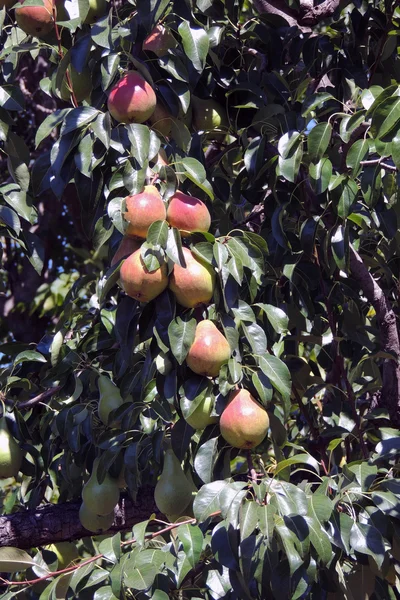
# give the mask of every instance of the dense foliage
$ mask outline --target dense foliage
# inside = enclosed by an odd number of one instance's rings
[[[1,490],[3,524],[16,513],[29,515],[40,505],[78,502],[96,459],[98,481],[120,477],[121,499],[132,498],[147,515],[130,530],[93,538],[81,531],[69,576],[47,574],[68,567],[51,549],[31,540],[30,549],[17,551],[5,538],[0,541],[0,570],[6,583],[3,598],[187,599],[392,599],[400,596],[400,485],[398,476],[400,396],[398,317],[400,249],[398,188],[400,164],[400,62],[398,51],[400,9],[396,2],[310,3],[226,0],[142,0],[107,3],[93,19],[87,15],[102,4],[83,0],[65,3],[69,11],[44,38],[28,36],[15,23],[14,10],[3,8],[0,61],[0,217],[2,253],[1,288],[1,398],[7,425],[25,454],[17,478],[4,478]],[[137,194],[153,183],[167,203],[177,189],[203,200],[213,216],[210,231],[184,237],[164,220],[155,220],[140,251],[149,270],[183,263],[182,247],[188,247],[217,273],[212,302],[190,309],[181,306],[169,288],[145,305],[126,295],[118,284],[121,262],[109,266],[128,224],[123,217],[126,196]],[[233,389],[246,388],[269,411],[269,435],[253,450],[233,449],[220,434],[218,422],[196,431],[186,421],[206,398],[219,418]],[[113,84],[128,70],[137,70],[155,90],[158,102],[171,119],[165,131],[154,122],[119,124],[108,112],[107,99]],[[191,486],[194,504],[170,520],[142,501],[155,486],[171,447]],[[212,319],[229,342],[231,357],[214,380],[191,372],[185,360],[200,320]],[[105,420],[98,413],[101,375],[112,379],[123,402]],[[194,119],[197,100],[214,100],[224,114],[216,129]],[[159,22],[174,36],[159,56],[142,43]],[[47,544],[69,539],[61,533],[48,537]],[[25,0],[24,6],[41,6],[41,0]],[[44,578],[33,585],[20,582]]]

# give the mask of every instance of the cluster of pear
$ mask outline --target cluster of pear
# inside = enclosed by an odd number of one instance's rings
[[[231,446],[242,449],[250,449],[260,444],[266,436],[269,425],[268,413],[261,407],[246,389],[234,390],[230,395],[227,406],[221,416],[219,425],[222,436]],[[156,485],[154,497],[157,508],[172,521],[184,514],[190,513],[193,496],[197,491],[191,478],[185,473],[179,460],[171,448],[164,453],[164,463],[162,472]],[[210,417],[211,399],[207,399],[205,406],[199,406],[191,416],[202,428],[218,419],[214,417]]]
[[[97,477],[97,472],[100,458],[96,458],[93,464],[93,468],[90,476],[82,491],[82,497],[83,501],[80,510],[79,515],[81,523],[87,530],[98,533],[109,529],[114,519],[114,509],[119,500],[120,488],[125,486],[124,478],[113,479],[108,473],[100,484]],[[101,374],[98,379],[99,400],[98,405],[98,414],[99,418],[104,425],[110,425],[110,414],[116,410],[124,403],[119,390],[113,383],[109,377]]]
[[[147,185],[142,192],[126,198],[126,210],[124,217],[128,224],[126,233],[111,263],[113,265],[121,259],[126,258],[120,269],[120,281],[123,288],[129,296],[141,302],[150,302],[169,286],[179,304],[189,309],[211,301],[215,284],[215,272],[212,266],[204,262],[187,248],[182,248],[186,267],[175,264],[169,277],[166,263],[153,271],[149,271],[144,262],[141,253],[141,243],[146,237],[150,225],[157,220],[167,220],[170,225],[179,229],[183,237],[194,231],[207,232],[211,222],[209,211],[203,201],[178,191],[171,198],[167,209],[159,192],[155,186]]]
[[[38,37],[43,37],[50,33],[54,27],[54,17],[59,21],[66,21],[70,18],[64,4],[64,0],[43,0],[43,6],[22,6],[15,9],[15,17],[18,25],[26,34]],[[107,0],[89,0],[89,10],[83,23],[88,24],[94,23],[97,19],[105,14],[108,5]],[[4,7],[10,9],[15,5],[17,0],[0,0],[0,9]],[[21,5],[25,3],[25,0],[20,0]]]

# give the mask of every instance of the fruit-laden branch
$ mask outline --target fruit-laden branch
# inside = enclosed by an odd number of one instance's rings
[[[0,515],[0,547],[11,546],[26,549],[63,541],[78,539],[93,534],[82,527],[78,516],[81,501],[61,504],[41,506],[34,510],[21,511],[8,515]],[[154,513],[159,518],[161,516],[154,502],[154,487],[142,487],[139,492],[137,500],[134,504],[127,495],[122,497],[115,509],[115,516],[113,526],[107,531],[114,532],[129,529],[134,525],[149,518]]]
[[[387,409],[393,424],[400,425],[400,367],[398,363],[400,358],[400,343],[399,334],[397,326],[396,316],[388,300],[382,290],[366,267],[359,254],[352,248],[350,248],[350,269],[353,276],[356,280],[368,301],[370,302],[375,310],[380,332],[382,350],[393,355],[393,359],[384,359],[382,374],[383,383],[381,397],[379,401],[379,405]]]

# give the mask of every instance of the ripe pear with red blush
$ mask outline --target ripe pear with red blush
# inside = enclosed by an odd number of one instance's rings
[[[115,120],[121,123],[142,123],[149,119],[153,113],[156,107],[156,96],[154,91],[150,84],[136,71],[128,71],[111,89],[108,99],[108,109]]]
[[[131,236],[142,238],[146,238],[149,227],[154,221],[166,219],[166,208],[161,196],[156,187],[152,185],[147,185],[142,192],[126,198],[126,210],[124,217],[128,224],[125,234]]]
[[[267,433],[269,425],[269,418],[266,411],[254,398],[248,391],[244,389],[234,391],[230,394],[229,401],[220,418],[220,430],[223,437],[231,446],[241,449],[250,449],[255,447],[261,443],[265,437]]]
[[[113,266],[119,262],[124,258],[126,258],[134,252],[139,249],[141,245],[141,241],[131,237],[124,236],[119,245],[111,261],[111,266]]]
[[[42,37],[50,33],[54,27],[53,10],[53,0],[43,0],[43,6],[24,6],[15,9],[15,15],[18,26],[27,34],[37,37]],[[22,4],[25,0],[21,0]]]
[[[224,335],[220,332],[212,321],[208,320],[203,320],[196,326],[195,338],[186,358],[186,363],[193,372],[200,375],[212,377],[217,377],[219,373],[221,366],[229,360],[231,353],[230,345]]]
[[[185,237],[192,232],[207,232],[211,224],[211,216],[205,204],[200,199],[187,195],[180,191],[176,191],[170,200],[167,212],[167,219],[170,225],[177,228],[181,231],[181,235]]]
[[[182,248],[185,261],[186,267],[175,264],[169,280],[169,287],[174,294],[177,301],[181,306],[188,308],[193,308],[202,304],[207,304],[211,301],[215,284],[215,272],[212,266],[198,258],[187,248]]]
[[[122,265],[120,271],[120,281],[123,288],[127,295],[143,303],[147,303],[155,298],[164,291],[168,285],[168,273],[166,263],[154,271],[149,271],[146,266],[141,256],[141,248],[129,256]]]
[[[165,55],[169,49],[176,47],[177,43],[170,29],[161,24],[157,24],[150,33],[144,41],[142,47],[143,51],[147,52],[150,51],[157,55],[159,58]]]

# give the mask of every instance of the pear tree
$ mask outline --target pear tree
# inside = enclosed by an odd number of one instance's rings
[[[399,4],[395,2],[277,0],[127,0],[0,0],[0,317],[0,586],[3,600],[131,600],[307,600],[394,600],[400,597],[400,342],[399,338],[400,202]]]

